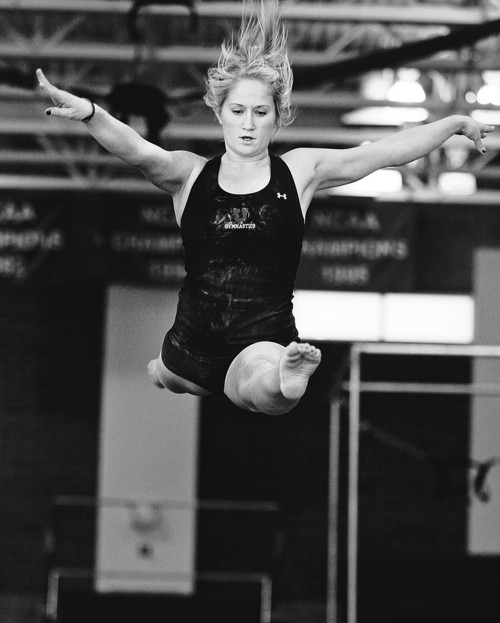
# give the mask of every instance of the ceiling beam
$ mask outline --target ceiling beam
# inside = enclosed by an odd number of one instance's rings
[[[19,187],[49,188],[53,185],[70,189],[152,192],[152,187],[137,174],[122,173],[123,164],[113,156],[100,152],[82,124],[67,123],[47,117],[42,113],[47,104],[36,89],[7,89],[0,87],[0,137],[2,149],[2,171],[0,186],[19,183]],[[111,88],[117,75],[138,60],[138,48],[127,41],[119,44],[94,41],[92,25],[110,17],[111,31],[126,28],[126,19],[135,3],[125,0],[0,0],[0,22],[12,27],[10,39],[0,43],[0,57],[13,63],[29,61],[45,68],[50,79],[65,81],[60,87],[71,89],[71,80],[78,80],[76,68],[92,82],[92,72],[98,68],[98,84],[104,67],[106,83]],[[454,7],[447,4],[396,6],[392,5],[301,1],[284,5],[284,19],[302,25],[329,24],[335,34],[337,25],[351,31],[350,25],[413,25],[414,38],[425,40],[429,33],[446,32],[445,28],[477,26],[500,18],[500,10],[485,10],[479,7]],[[394,133],[396,127],[354,127],[341,125],[342,112],[370,106],[399,106],[389,102],[368,100],[354,93],[332,91],[315,84],[312,90],[295,91],[293,101],[299,114],[295,124],[280,131],[275,142],[276,151],[300,145],[339,147],[344,148],[379,139]],[[500,68],[498,41],[491,41],[481,51],[463,54],[453,51],[410,62],[410,66],[426,71],[433,70],[447,74],[446,79],[456,83],[455,74],[464,73],[463,83],[480,71]],[[201,144],[209,152],[221,145],[222,132],[198,101],[182,118],[174,106],[172,119],[161,135],[166,144]],[[158,45],[144,60],[162,76],[168,76],[167,66],[180,65],[187,74],[217,62],[221,49],[196,41],[180,45]],[[306,71],[342,60],[342,52],[290,49],[290,55],[294,68]],[[193,6],[200,18],[222,22],[229,19],[240,20],[242,2],[199,2]],[[145,24],[172,17],[189,18],[190,8],[177,4],[152,4],[141,8],[140,14]],[[422,104],[432,115],[441,116],[455,112],[468,113],[477,108],[494,109],[498,107],[468,105],[465,101],[446,102],[433,100]],[[83,21],[88,38],[83,41],[67,27],[65,22],[79,24]],[[453,137],[445,146],[459,145],[473,151],[475,146],[464,137]],[[486,140],[490,155],[500,151],[500,139],[493,135]],[[498,172],[497,167],[486,167],[477,175],[494,181]],[[29,26],[24,34],[16,30],[19,15],[23,24],[39,24],[34,36]],[[96,101],[106,103],[106,94],[95,95]],[[30,175],[41,170],[48,174],[44,177]],[[488,194],[489,199],[498,201],[499,195]],[[56,74],[62,67],[68,67],[67,72]],[[479,162],[471,152],[471,163]],[[25,174],[9,175],[17,169]]]
[[[292,21],[314,21],[338,23],[381,23],[390,24],[397,23],[435,26],[440,25],[452,26],[474,24],[480,24],[489,19],[500,17],[500,10],[493,8],[487,12],[481,7],[451,7],[444,2],[439,5],[410,5],[400,6],[377,4],[332,3],[328,2],[318,3],[300,2],[283,7],[283,17]],[[134,2],[122,0],[39,0],[0,0],[0,12],[31,13],[92,14],[125,15],[131,10]],[[199,17],[214,18],[239,18],[241,14],[241,2],[200,2],[193,5]],[[187,16],[190,10],[183,5],[148,5],[141,10],[142,14],[156,16]]]
[[[137,60],[137,48],[131,44],[75,43],[59,43],[55,45],[49,42],[39,44],[35,47],[29,42],[18,42],[16,43],[0,44],[0,57],[14,61],[23,60],[36,61],[40,64],[53,61],[61,62],[104,63],[129,66]],[[220,54],[220,47],[186,46],[173,45],[155,48],[154,54],[147,60],[149,66],[182,64],[183,65],[199,65],[205,68],[217,62]],[[497,53],[475,59],[461,58],[451,52],[447,59],[442,52],[423,60],[411,60],[410,66],[426,71],[433,70],[455,74],[459,72],[470,72],[500,69],[500,59]],[[321,52],[290,50],[290,59],[294,68],[315,68],[343,60],[341,55],[332,56],[328,51]]]

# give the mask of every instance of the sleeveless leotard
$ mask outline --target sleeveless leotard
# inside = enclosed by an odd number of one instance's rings
[[[246,346],[259,341],[272,341],[285,345],[298,337],[292,309],[293,288],[300,257],[304,228],[304,221],[295,184],[287,165],[281,158],[270,155],[271,174],[269,183],[260,191],[241,195],[228,193],[219,186],[218,179],[221,156],[208,161],[192,187],[181,219],[181,233],[185,254],[186,277],[180,292],[175,322],[166,339],[170,347],[162,351],[163,362],[170,370],[204,387],[208,383],[198,375],[175,366],[175,350],[203,364],[224,359],[229,362]]]

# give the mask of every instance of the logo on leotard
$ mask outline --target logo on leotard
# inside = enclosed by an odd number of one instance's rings
[[[282,193],[277,192],[277,198],[280,199],[285,199],[285,200],[287,199],[287,195],[285,193],[281,194]]]
[[[229,216],[232,221],[225,223],[224,228],[227,229],[255,229],[256,226],[255,223],[246,223],[249,217],[249,212],[248,208],[243,207],[241,208],[233,207]]]

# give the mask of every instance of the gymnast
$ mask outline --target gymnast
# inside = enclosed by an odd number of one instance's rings
[[[106,150],[139,169],[151,183],[170,194],[184,245],[186,276],[179,294],[175,322],[165,336],[159,356],[148,364],[147,373],[157,387],[200,396],[223,392],[235,405],[251,411],[277,415],[288,412],[297,405],[322,357],[319,348],[300,341],[293,314],[293,289],[301,251],[305,216],[315,192],[356,181],[379,169],[406,164],[430,153],[453,135],[460,134],[471,140],[479,152],[484,153],[482,139],[495,128],[461,115],[453,115],[434,122],[397,132],[374,143],[343,149],[297,147],[277,158],[268,148],[278,130],[292,122],[291,97],[293,77],[286,49],[286,30],[279,18],[278,0],[248,0],[237,37],[223,44],[217,65],[208,70],[205,100],[223,129],[224,152],[210,160],[185,150],[170,151],[150,142],[96,104],[53,86],[39,68],[37,72],[38,84],[54,105],[46,110],[46,115],[85,123],[87,130]]]

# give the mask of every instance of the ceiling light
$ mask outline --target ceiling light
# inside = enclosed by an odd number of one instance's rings
[[[355,182],[334,188],[329,191],[329,194],[337,194],[353,196],[362,196],[375,197],[383,194],[400,192],[403,188],[403,179],[400,171],[395,169],[380,169],[361,179]]]
[[[440,192],[447,195],[461,196],[472,195],[477,191],[477,185],[475,176],[473,174],[466,172],[443,172],[438,177],[438,187]]]
[[[500,71],[485,71],[482,75],[484,83],[479,89],[477,93],[477,103],[484,105],[491,105],[500,106]]]
[[[498,110],[479,109],[471,111],[471,117],[478,122],[493,125],[500,125],[500,109]]]
[[[375,106],[373,107],[366,107],[346,113],[340,117],[343,124],[350,125],[387,126],[398,127],[410,123],[419,123],[427,120],[429,112],[425,109],[420,107],[390,106]]]
[[[415,103],[425,102],[426,96],[425,92],[422,86],[418,81],[421,73],[415,69],[402,69],[397,72],[397,78],[393,85],[389,88],[387,95],[387,99],[392,102]]]

